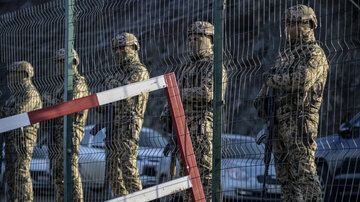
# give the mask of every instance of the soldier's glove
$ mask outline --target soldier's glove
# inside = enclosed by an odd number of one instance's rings
[[[176,152],[177,147],[177,143],[176,139],[172,138],[171,138],[167,145],[165,147],[163,152],[164,156],[168,156],[170,152],[172,153]]]

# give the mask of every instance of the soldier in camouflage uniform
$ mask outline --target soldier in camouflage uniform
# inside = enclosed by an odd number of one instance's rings
[[[64,122],[64,118],[61,117],[54,120],[54,126],[50,135],[51,139],[49,147],[49,153],[50,163],[56,191],[56,201],[64,201],[64,166],[63,146]],[[73,189],[73,201],[83,201],[83,194],[81,178],[78,168],[80,143],[84,135],[84,128],[89,110],[85,110],[73,114],[73,129],[71,161],[71,165]],[[53,94],[47,93],[42,97],[48,106],[64,102],[64,78],[65,56],[65,49],[60,49],[56,52],[55,61],[57,70],[61,82]],[[79,74],[77,67],[80,61],[77,53],[74,49],[73,52],[74,57],[73,64],[73,99],[81,98],[90,94],[84,77]]]
[[[136,166],[136,161],[138,153],[139,141],[139,134],[143,123],[148,97],[148,92],[140,95],[128,98],[117,102],[113,104],[113,121],[111,134],[107,134],[105,142],[106,146],[107,179],[108,179],[112,188],[112,192],[115,197],[122,196],[142,189],[139,172]],[[111,76],[105,80],[105,86],[110,89],[149,79],[149,73],[144,65],[139,60],[138,52],[140,48],[137,38],[133,34],[127,33],[116,34],[111,43],[115,60],[118,66],[117,71]]]
[[[33,151],[33,148],[37,138],[37,131],[39,127],[39,123],[28,126],[3,133],[6,145],[5,146],[5,154],[6,169],[5,174],[8,185],[8,201],[33,201],[33,191],[29,168]],[[31,79],[34,75],[34,71],[32,65],[24,60],[19,62],[15,62],[9,69],[9,76],[10,90],[12,94],[0,111],[0,118],[2,118],[14,115],[31,111],[42,108],[42,104],[40,96],[36,88],[32,83]]]
[[[214,29],[213,25],[208,22],[198,21],[189,26],[187,33],[189,46],[189,54],[191,61],[183,66],[180,71],[182,71],[178,77],[178,84],[184,109],[186,120],[189,130],[200,175],[205,195],[207,201],[211,201],[212,177],[212,149],[213,127],[213,88],[214,84],[213,77],[213,41]],[[171,120],[168,106],[166,105],[160,119],[166,125],[165,130],[171,133],[171,124],[168,124]],[[223,98],[224,100],[226,88],[227,74],[223,66]],[[185,201],[190,201],[189,191],[183,195]],[[180,152],[178,152],[178,157],[181,167],[183,167]],[[179,174],[184,175],[184,170],[181,169]]]
[[[313,9],[304,5],[297,5],[289,8],[285,13],[286,34],[289,47],[280,56],[276,61],[274,67],[263,75],[264,84],[254,104],[258,111],[260,116],[266,116],[266,97],[268,96],[269,88],[273,88],[274,92],[275,110],[276,115],[275,124],[276,125],[272,148],[275,160],[275,164],[277,179],[281,183],[282,197],[282,201],[321,201],[321,186],[317,177],[314,153],[317,147],[315,140],[317,137],[317,131],[319,120],[319,111],[322,100],[323,91],[325,86],[329,66],[323,50],[315,40],[313,29],[317,28],[317,20]]]

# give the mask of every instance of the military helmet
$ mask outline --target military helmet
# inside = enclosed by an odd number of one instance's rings
[[[137,39],[134,34],[124,32],[120,34],[117,34],[112,40],[112,41],[111,45],[113,49],[118,47],[125,46],[129,46],[133,45],[137,48],[135,49],[138,50],[140,49],[140,46]]]
[[[66,49],[62,48],[58,50],[57,49],[55,56],[56,54],[55,59],[56,60],[64,60],[65,58],[65,50]],[[80,64],[79,63],[79,58],[77,53],[76,50],[73,49],[73,55],[74,59],[76,62],[75,66],[76,65]]]
[[[195,22],[189,26],[187,31],[187,35],[194,34],[203,34],[211,36],[215,35],[214,34],[214,27],[211,23],[204,21],[197,21]]]
[[[17,61],[19,62],[15,62],[10,66],[9,71],[10,72],[26,72],[28,74],[29,78],[33,77],[34,75],[34,70],[32,66],[29,62],[25,61]]]
[[[298,5],[290,7],[286,10],[284,20],[288,22],[312,22],[313,24],[313,25],[314,30],[317,26],[317,20],[316,15],[314,11],[311,7],[305,6],[307,5],[298,4]]]

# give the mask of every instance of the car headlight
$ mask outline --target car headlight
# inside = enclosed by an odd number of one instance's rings
[[[226,168],[226,171],[231,178],[239,180],[247,180],[248,178],[247,173],[243,170],[239,168]]]

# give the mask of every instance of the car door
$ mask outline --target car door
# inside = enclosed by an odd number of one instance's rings
[[[338,162],[342,162],[340,163],[336,170],[336,174],[333,186],[337,188],[339,193],[343,193],[347,195],[356,195],[358,194],[360,179],[360,137],[359,139],[360,133],[360,120],[357,120],[357,122],[353,124],[353,126],[348,136],[339,136],[339,144],[344,148],[338,153],[342,153],[339,157],[341,157]]]

